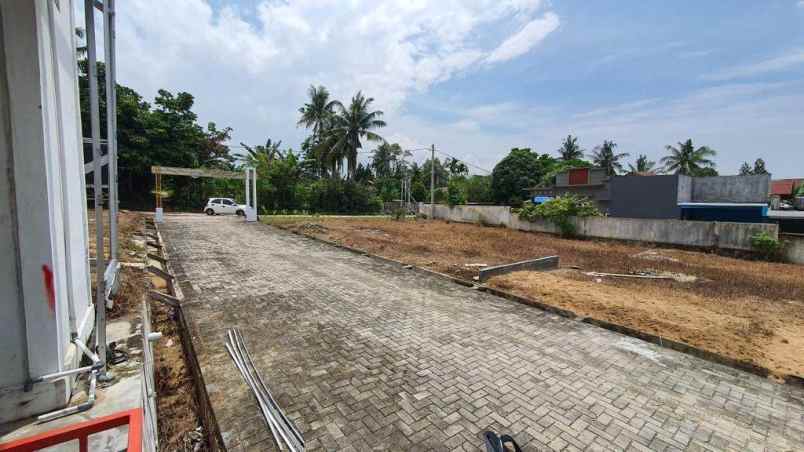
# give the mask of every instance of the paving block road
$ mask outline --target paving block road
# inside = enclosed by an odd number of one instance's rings
[[[483,450],[481,435],[486,429],[512,434],[525,450],[686,450],[781,451],[804,450],[804,389],[768,380],[468,288],[379,259],[357,254],[262,224],[246,223],[241,218],[167,214],[161,230],[173,269],[186,298],[183,308],[211,404],[228,451],[275,450],[270,433],[250,392],[224,348],[226,329],[240,328],[259,370],[281,406],[303,433],[309,450]]]

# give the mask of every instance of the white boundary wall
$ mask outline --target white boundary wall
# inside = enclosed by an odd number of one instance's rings
[[[752,223],[708,222],[676,220],[599,217],[573,219],[578,236],[610,239],[627,240],[680,245],[684,246],[729,249],[734,250],[751,250],[750,240],[753,235],[763,231],[778,239],[778,226],[774,224]],[[556,234],[560,232],[556,226],[544,220],[531,222],[521,219],[506,206],[478,206],[464,205],[451,207],[446,205],[435,205],[434,218],[457,222],[502,226],[523,231],[551,233]],[[419,213],[429,217],[431,212],[430,204],[419,203]]]

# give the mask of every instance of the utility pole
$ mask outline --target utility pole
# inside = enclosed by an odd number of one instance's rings
[[[431,220],[434,219],[435,204],[434,203],[435,167],[435,147],[433,143],[431,146],[431,185],[430,192],[431,214]]]

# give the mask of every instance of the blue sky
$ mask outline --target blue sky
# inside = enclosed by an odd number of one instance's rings
[[[664,155],[664,146],[689,138],[718,150],[717,165],[722,174],[735,173],[741,163],[763,157],[775,177],[804,176],[804,2],[797,0],[735,1],[632,1],[446,0],[436,1],[290,0],[177,0],[168,8],[156,0],[131,0],[119,3],[120,80],[151,98],[158,88],[189,91],[196,96],[200,119],[234,127],[234,142],[261,143],[268,137],[296,148],[306,133],[294,125],[308,85],[323,84],[344,101],[360,88],[376,99],[376,107],[385,111],[388,125],[381,134],[410,148],[430,144],[488,170],[515,145],[552,153],[569,132],[580,137],[581,144],[590,151],[604,139],[616,140],[621,152],[644,153],[656,161]]]

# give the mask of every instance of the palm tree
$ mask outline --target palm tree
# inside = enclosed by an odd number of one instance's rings
[[[557,151],[560,155],[560,159],[564,161],[578,160],[584,158],[584,150],[580,148],[577,142],[577,137],[573,137],[572,135],[568,135],[566,139],[563,142],[561,147]]]
[[[629,153],[622,153],[616,154],[613,149],[618,145],[614,142],[609,140],[604,140],[603,144],[595,148],[592,157],[593,162],[596,166],[605,168],[608,176],[616,175],[618,171],[622,171],[623,167],[619,160],[630,155]]]
[[[404,152],[399,144],[383,142],[372,152],[372,156],[371,167],[378,178],[391,176],[395,169],[398,161],[402,157]]]
[[[448,170],[451,176],[459,176],[468,174],[469,170],[467,165],[463,162],[455,158],[447,158],[444,163],[444,165]]]
[[[249,166],[257,166],[260,161],[264,159],[266,161],[270,164],[274,160],[284,158],[283,152],[279,150],[282,141],[274,142],[269,138],[264,146],[262,145],[258,145],[253,147],[241,142],[240,144],[246,149],[247,153],[239,158]]]
[[[636,166],[629,164],[629,174],[645,175],[654,174],[656,173],[655,166],[656,162],[648,160],[647,156],[641,153],[636,160]]]
[[[665,147],[671,154],[661,159],[661,163],[665,165],[665,170],[677,174],[693,176],[699,175],[706,170],[714,170],[716,164],[709,158],[717,155],[716,151],[705,146],[695,148],[691,139],[686,140],[688,141],[678,143],[678,148],[669,145]]]
[[[313,134],[315,141],[319,141],[328,127],[331,123],[334,112],[334,108],[338,101],[328,99],[330,95],[329,91],[323,86],[314,87],[312,84],[308,89],[309,102],[299,109],[301,116],[296,126],[303,126],[306,128],[312,128]]]
[[[370,141],[379,142],[386,141],[371,130],[383,127],[387,124],[381,118],[384,112],[377,110],[373,111],[369,110],[374,99],[365,97],[360,90],[352,99],[348,108],[338,101],[333,102],[336,112],[332,119],[330,127],[327,131],[322,144],[326,152],[325,156],[332,166],[334,174],[340,173],[342,163],[345,158],[347,165],[347,174],[349,178],[353,177],[357,164],[357,153],[362,147],[361,139],[365,138]]]

